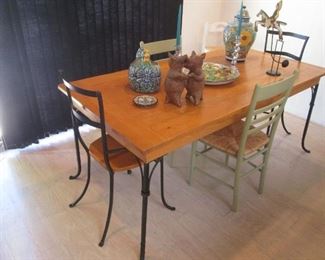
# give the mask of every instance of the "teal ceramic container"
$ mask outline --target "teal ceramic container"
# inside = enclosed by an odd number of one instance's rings
[[[153,93],[159,91],[160,83],[160,74],[161,76],[159,64],[155,62],[150,60],[150,53],[143,46],[143,42],[141,42],[140,47],[137,52],[136,58],[130,65],[128,72],[129,83],[131,88],[135,91],[141,93]]]

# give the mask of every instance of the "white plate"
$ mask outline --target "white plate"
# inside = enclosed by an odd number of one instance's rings
[[[208,81],[205,81],[205,85],[222,85],[232,83],[234,80],[235,82],[236,77],[235,79],[233,79],[226,81],[214,81],[216,82],[210,81],[212,82]]]
[[[205,62],[202,68],[206,78],[205,83],[207,85],[221,85],[228,84],[232,82],[238,78],[240,74],[237,68],[221,64],[209,62]]]
[[[157,98],[153,96],[147,95],[139,95],[141,96],[136,96],[133,100],[135,104],[139,106],[146,107],[154,105],[158,102]]]

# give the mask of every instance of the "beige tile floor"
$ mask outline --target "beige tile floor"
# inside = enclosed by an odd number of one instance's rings
[[[240,193],[240,207],[237,213],[230,211],[231,191],[217,183],[213,178],[200,174],[195,174],[192,186],[186,183],[189,161],[189,145],[175,152],[174,168],[169,167],[166,163],[166,199],[178,209],[172,212],[164,208],[160,200],[158,174],[153,175],[149,204],[146,259],[325,259],[325,128],[311,123],[305,146],[311,149],[312,154],[306,154],[300,147],[300,141],[304,120],[286,114],[288,128],[294,133],[288,137],[279,126],[270,159],[264,195],[257,195],[258,174],[252,175],[242,181]],[[17,259],[21,260],[38,259],[138,259],[139,251],[141,209],[140,176],[137,170],[132,175],[116,174],[115,199],[108,241],[102,249],[97,246],[102,232],[107,207],[108,181],[107,173],[96,162],[92,162],[92,178],[89,191],[77,207],[71,209],[67,206],[79,193],[83,186],[85,179],[84,171],[80,180],[69,180],[68,176],[76,171],[76,167],[72,132],[68,131],[39,144],[20,150],[10,151],[0,154],[0,260]],[[230,177],[222,168],[200,161],[203,166],[211,170],[213,175],[217,173]],[[93,139],[94,133],[85,128],[84,132],[88,140]],[[218,152],[216,156],[222,158]]]

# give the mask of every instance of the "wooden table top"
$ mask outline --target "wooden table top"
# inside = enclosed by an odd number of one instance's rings
[[[235,82],[226,85],[212,86],[205,86],[203,100],[199,106],[195,106],[185,100],[185,90],[183,94],[183,104],[181,108],[171,104],[165,104],[164,80],[168,70],[168,60],[160,61],[161,71],[161,87],[158,93],[153,94],[158,100],[158,104],[152,107],[144,108],[133,105],[133,98],[140,94],[131,90],[128,85],[128,74],[127,70],[74,81],[72,83],[83,88],[102,92],[108,133],[142,160],[148,162],[228,125],[245,116],[247,112],[253,92],[256,83],[264,84],[274,82],[287,75],[291,74],[297,67],[301,72],[295,84],[292,95],[319,83],[320,78],[325,75],[325,68],[313,65],[291,61],[288,67],[284,68],[280,67],[281,77],[269,77],[265,72],[270,68],[271,60],[270,54],[265,54],[258,51],[250,50],[245,62],[237,64],[241,75]],[[77,95],[73,98],[83,104],[82,108],[87,115],[93,118],[98,118],[97,103],[86,98]],[[206,61],[229,64],[225,59],[224,50],[218,49],[207,54]],[[65,89],[61,84],[59,88],[62,92],[66,93]]]

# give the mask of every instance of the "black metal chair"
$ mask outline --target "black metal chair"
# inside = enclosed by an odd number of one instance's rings
[[[283,40],[286,44],[285,49],[277,50],[275,46],[276,45],[274,37],[275,35],[277,39],[280,31],[270,30],[266,30],[266,37],[265,41],[264,52],[269,53],[273,55],[279,55],[288,57],[297,61],[301,61],[304,53],[305,48],[309,39],[309,36],[307,36],[291,32],[282,31]],[[284,122],[284,114],[282,113],[281,117],[281,121],[283,128],[288,135],[292,134],[287,129]],[[288,65],[288,61],[286,60],[281,63],[284,67]],[[295,44],[295,49],[290,47],[290,43]],[[300,48],[296,47],[296,46],[300,44]],[[297,51],[294,53],[294,49]],[[269,128],[268,131],[269,133]]]
[[[266,32],[266,38],[265,42],[264,51],[265,52],[278,55],[286,56],[298,61],[301,61],[304,53],[305,48],[309,39],[309,36],[307,36],[291,32],[285,32],[287,31],[282,32],[283,40],[283,41],[288,43],[289,42],[293,39],[294,39],[296,45],[299,42],[301,45],[300,49],[299,47],[295,53],[292,49],[286,48],[283,50],[274,50],[272,49],[274,42],[273,36],[275,35],[278,36],[280,31],[268,30]]]
[[[63,82],[66,88],[70,104],[71,110],[72,123],[75,137],[75,142],[78,165],[78,173],[74,176],[70,176],[70,179],[75,179],[80,175],[81,169],[80,156],[79,141],[86,152],[87,156],[87,179],[84,188],[78,198],[68,206],[74,207],[84,196],[88,188],[90,180],[91,156],[108,171],[110,179],[109,204],[105,226],[102,237],[98,246],[103,246],[105,241],[112,213],[114,188],[114,176],[116,172],[129,171],[134,168],[139,167],[142,175],[143,175],[143,166],[139,159],[113,138],[106,134],[106,130],[105,121],[103,101],[101,93],[102,92],[83,89],[75,86],[63,79]],[[93,98],[97,100],[99,115],[99,121],[93,120],[78,109],[73,100],[73,92],[74,92],[89,98]],[[101,136],[93,142],[88,147],[81,136],[79,130],[79,126],[82,124],[87,124],[101,130]],[[161,157],[154,161],[153,160],[154,165],[151,172],[151,176],[158,163],[160,163],[161,185],[161,198],[164,206],[171,210],[175,210],[175,208],[168,205],[165,200],[164,195],[164,182],[163,157]]]

